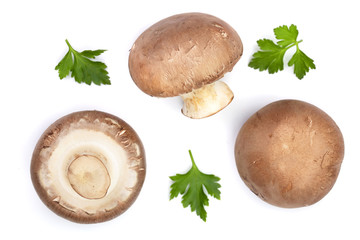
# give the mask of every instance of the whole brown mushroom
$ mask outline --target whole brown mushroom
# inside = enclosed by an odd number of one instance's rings
[[[64,116],[47,128],[40,138],[33,153],[31,164],[31,178],[36,191],[44,204],[57,214],[69,220],[80,223],[96,223],[109,220],[119,215],[128,209],[136,199],[142,187],[145,176],[145,155],[142,143],[135,131],[125,122],[116,116],[101,111],[81,111]]]
[[[191,118],[203,118],[216,113],[228,105],[233,100],[233,94],[229,87],[223,82],[217,81],[233,68],[243,54],[243,46],[240,37],[232,27],[222,20],[211,15],[200,13],[185,13],[172,16],[155,23],[140,35],[132,46],[129,57],[129,70],[132,78],[138,87],[144,92],[152,96],[167,97],[181,96],[184,102],[182,113]]]
[[[270,104],[262,108],[249,118],[242,127],[238,134],[235,145],[235,157],[238,170],[243,181],[255,194],[268,203],[281,207],[290,208],[301,207],[314,204],[324,197],[332,188],[338,176],[344,155],[344,143],[342,133],[336,124],[324,111],[306,102],[295,100],[281,100]]]

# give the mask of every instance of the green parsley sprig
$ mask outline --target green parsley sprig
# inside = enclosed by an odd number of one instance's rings
[[[254,53],[252,58],[248,66],[261,71],[267,70],[271,74],[275,73],[284,69],[284,64],[283,59],[285,54],[287,50],[293,47],[296,47],[296,50],[292,57],[288,62],[288,66],[294,66],[294,73],[298,79],[302,79],[310,69],[316,69],[314,61],[310,58],[303,52],[299,49],[299,45],[303,40],[297,40],[298,35],[298,31],[296,26],[293,24],[289,27],[285,25],[275,28],[274,31],[275,36],[278,40],[276,44],[272,40],[266,39],[261,39],[257,41],[257,43],[260,49],[259,51]]]
[[[63,58],[54,69],[58,71],[60,79],[63,79],[71,73],[71,77],[73,77],[77,83],[81,83],[83,82],[89,85],[92,83],[99,85],[103,84],[107,85],[111,84],[110,79],[106,70],[107,67],[104,63],[97,61],[90,60],[93,59],[107,50],[87,50],[80,52],[76,51],[70,44],[68,40],[65,40],[68,46],[69,50]]]
[[[190,156],[192,163],[192,167],[187,173],[183,174],[177,174],[174,176],[169,177],[173,182],[171,186],[170,195],[170,200],[178,196],[178,194],[183,195],[182,199],[182,203],[184,208],[190,206],[192,213],[194,210],[199,217],[206,223],[207,213],[204,206],[209,206],[209,200],[204,190],[211,196],[212,196],[220,201],[220,193],[219,188],[222,186],[217,182],[221,179],[215,175],[209,174],[205,174],[200,171],[196,165],[194,159],[190,150],[189,151]]]

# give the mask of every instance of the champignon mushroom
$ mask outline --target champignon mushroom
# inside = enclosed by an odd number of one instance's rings
[[[222,81],[217,81],[233,68],[243,54],[243,46],[240,38],[236,31],[228,24],[219,18],[204,13],[185,13],[172,16],[157,22],[142,33],[132,46],[129,57],[129,71],[134,82],[142,91],[152,96],[167,97],[181,96],[184,102],[182,113],[191,118],[203,118],[214,114],[228,105],[233,100],[233,94],[229,87]]]
[[[107,113],[98,111],[82,111],[70,114],[61,118],[48,127],[39,140],[33,153],[31,164],[31,178],[36,191],[44,204],[57,214],[69,220],[80,223],[95,223],[109,220],[119,215],[129,208],[137,197],[142,187],[145,176],[145,157],[144,148],[140,139],[134,130],[124,121],[117,117]]]
[[[235,157],[238,171],[243,181],[255,194],[268,203],[281,207],[288,208],[302,207],[314,204],[324,197],[332,188],[338,176],[344,155],[344,143],[342,133],[336,124],[324,111],[306,102],[295,100],[282,100],[271,103],[259,110],[247,120],[238,133],[235,145]]]

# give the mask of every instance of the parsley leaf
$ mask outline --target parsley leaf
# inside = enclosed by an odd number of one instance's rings
[[[303,52],[299,49],[299,45],[303,40],[297,40],[298,34],[297,26],[292,24],[289,28],[287,25],[280,26],[274,29],[274,33],[277,40],[280,40],[275,43],[271,40],[267,39],[261,39],[257,41],[260,51],[254,53],[252,58],[248,66],[261,71],[267,70],[271,74],[275,73],[284,69],[284,64],[283,59],[285,54],[287,50],[295,46],[296,46],[296,51],[288,63],[288,66],[294,66],[294,73],[298,79],[302,79],[310,69],[316,69],[314,61]]]
[[[294,65],[294,72],[299,79],[302,79],[306,74],[306,72],[308,72],[310,68],[313,69],[315,69],[314,61],[310,58],[297,47],[297,49],[295,53],[288,63],[289,67],[290,66]]]
[[[251,67],[256,65],[255,69],[259,69],[261,71],[268,69],[269,73],[275,73],[279,71],[283,70],[283,58],[285,53],[284,49],[277,45],[272,41],[267,39],[261,39],[263,40],[258,40],[257,42],[259,46],[262,51],[257,51],[259,52],[254,53],[253,58],[249,65],[249,67],[251,63]]]
[[[93,59],[107,50],[87,50],[79,52],[72,48],[68,40],[66,40],[69,50],[63,58],[54,69],[58,71],[60,79],[67,77],[71,73],[71,77],[73,77],[77,83],[81,83],[83,82],[89,85],[92,83],[99,85],[103,84],[107,85],[111,84],[108,74],[106,70],[107,66],[101,62],[90,60]]]
[[[192,163],[192,167],[187,173],[183,174],[176,174],[175,176],[171,176],[170,179],[174,181],[170,188],[170,200],[178,196],[178,194],[183,195],[182,202],[184,209],[190,205],[191,211],[196,211],[196,213],[202,220],[206,222],[207,213],[204,206],[209,206],[209,200],[204,190],[211,196],[215,198],[220,200],[220,193],[219,188],[222,186],[217,182],[221,179],[215,175],[209,174],[205,174],[200,171],[197,167],[195,163],[194,159],[190,150],[189,151],[190,156]]]
[[[274,32],[276,39],[281,40],[277,42],[278,45],[282,47],[286,47],[296,42],[297,41],[298,31],[296,26],[295,25],[291,25],[288,29],[288,27],[284,25],[274,29]]]

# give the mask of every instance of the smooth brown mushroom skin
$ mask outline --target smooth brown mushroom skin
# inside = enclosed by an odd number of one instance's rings
[[[143,32],[134,43],[129,56],[129,70],[132,78],[137,86],[144,92],[152,96],[163,97],[169,97],[176,96],[190,92],[194,89],[198,89],[223,77],[224,74],[230,71],[240,58],[243,52],[243,46],[240,37],[232,27],[222,20],[211,15],[200,13],[183,13],[166,18],[156,23]]]
[[[146,168],[144,147],[139,137],[133,128],[121,119],[113,115],[104,112],[96,111],[82,111],[69,114],[59,119],[49,126],[44,132],[37,143],[32,156],[30,170],[32,182],[38,195],[45,205],[55,213],[60,216],[71,221],[79,223],[97,223],[110,220],[118,216],[127,210],[133,203],[136,199],[142,187],[145,177]],[[80,130],[86,129],[95,132],[100,132],[108,136],[122,147],[126,153],[128,161],[129,167],[137,172],[135,185],[131,187],[129,195],[125,201],[118,201],[118,204],[112,206],[105,210],[104,209],[91,213],[78,209],[73,209],[77,206],[67,206],[66,201],[60,204],[62,196],[54,196],[55,189],[51,188],[46,180],[47,177],[51,178],[51,176],[44,176],[42,171],[50,165],[48,161],[54,150],[60,143],[62,137],[74,130]],[[86,201],[98,201],[95,198],[101,198],[101,194],[92,199],[91,193]],[[104,174],[100,172],[101,178],[104,178]],[[109,184],[107,178],[104,183]],[[71,162],[67,163],[70,167]],[[90,194],[84,189],[85,193]],[[108,193],[105,194],[112,194],[112,192]]]
[[[235,145],[235,157],[238,171],[242,179],[252,192],[265,201],[273,205],[286,208],[292,208],[312,205],[324,197],[332,188],[338,176],[344,155],[344,142],[342,134],[338,126],[324,111],[306,102],[295,100],[282,100],[271,103],[259,110],[247,120],[238,133]]]

